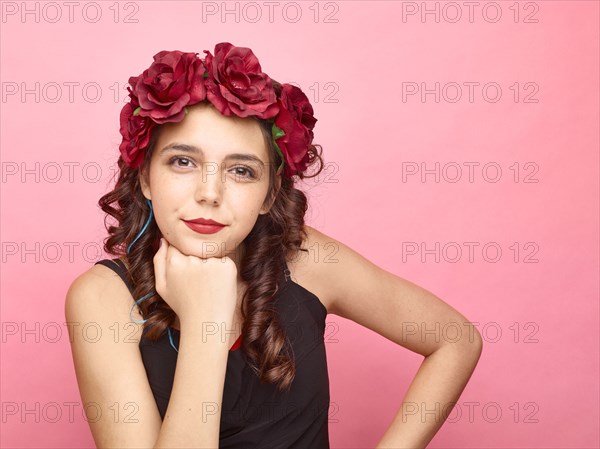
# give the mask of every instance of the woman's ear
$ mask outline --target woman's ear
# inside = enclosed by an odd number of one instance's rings
[[[146,168],[142,168],[139,172],[139,180],[141,189],[143,194],[145,198],[151,200],[151,195],[148,170]]]

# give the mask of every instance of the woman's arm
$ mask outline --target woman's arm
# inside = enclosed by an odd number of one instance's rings
[[[82,402],[97,448],[218,447],[222,396],[228,352],[227,345],[218,338],[204,340],[197,329],[201,329],[200,320],[181,321],[181,338],[173,389],[164,422],[162,422],[147,377],[139,349],[141,326],[130,321],[129,314],[133,302],[129,292],[119,277],[109,269],[101,265],[96,265],[76,279],[69,288],[65,304],[65,316],[68,324],[73,358]],[[143,319],[135,309],[133,317],[138,320]],[[138,328],[133,336],[131,328]]]
[[[438,349],[424,359],[405,396],[399,410],[391,424],[375,448],[425,448],[443,424],[461,395],[477,364],[481,352],[482,344],[453,345],[447,344]]]
[[[424,448],[431,440],[443,423],[462,392],[476,366],[482,350],[482,339],[478,331],[463,315],[429,291],[407,280],[381,269],[344,244],[310,227],[306,227],[308,236],[307,248],[330,255],[335,247],[334,255],[326,259],[306,258],[311,261],[304,267],[305,275],[316,279],[329,313],[344,317],[372,330],[406,348],[424,356],[424,360],[408,390],[397,415],[377,447],[409,448]],[[439,410],[438,414],[429,412]]]
[[[191,316],[189,320],[180,317],[181,324],[179,353],[171,397],[155,448],[175,447],[180,448],[219,447],[219,435],[223,390],[229,351],[226,343],[216,336],[206,339],[203,335],[204,327],[199,316],[196,320]],[[224,328],[231,329],[233,324],[229,321]],[[219,328],[223,321],[213,321]]]

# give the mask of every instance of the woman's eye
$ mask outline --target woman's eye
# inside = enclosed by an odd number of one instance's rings
[[[169,165],[174,165],[178,167],[190,167],[191,162],[189,159],[180,157],[174,157],[169,161]],[[182,164],[175,163],[180,161],[184,161],[184,162],[183,166]]]
[[[256,178],[255,172],[251,169],[247,167],[243,166],[233,167],[234,172],[236,176],[240,176],[246,178],[252,179]]]

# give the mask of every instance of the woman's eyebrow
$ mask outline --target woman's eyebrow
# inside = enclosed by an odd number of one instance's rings
[[[160,151],[160,155],[161,155],[170,151],[180,151],[195,154],[199,154],[202,158],[204,155],[202,149],[192,145],[177,143],[172,143],[167,145]],[[232,153],[225,156],[224,160],[229,160],[233,159],[238,160],[243,160],[251,162],[255,162],[263,166],[264,166],[264,162],[258,157],[252,154],[242,153]]]

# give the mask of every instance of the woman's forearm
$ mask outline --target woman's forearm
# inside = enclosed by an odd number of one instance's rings
[[[447,344],[425,358],[413,380],[402,402],[400,409],[376,448],[425,448],[433,438],[452,410],[453,406],[458,400],[471,376],[480,357],[482,347],[480,339],[477,343],[469,344]]]
[[[222,400],[229,349],[225,340],[218,335],[202,336],[206,328],[200,320],[181,321],[179,351],[172,392],[155,448],[218,448]],[[216,321],[212,321],[220,330],[224,324],[231,329],[231,320]]]

